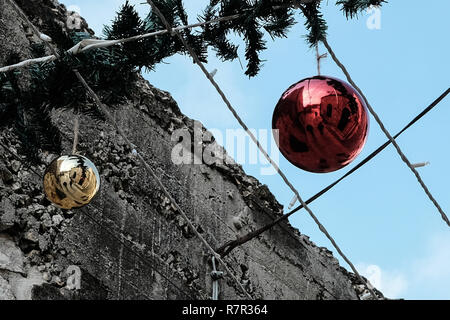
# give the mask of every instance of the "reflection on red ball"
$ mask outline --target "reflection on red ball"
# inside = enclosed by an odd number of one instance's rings
[[[278,146],[282,153],[291,163],[300,168],[312,172],[321,173],[335,171],[344,167],[354,160],[361,151],[365,143],[368,134],[369,122],[366,105],[364,101],[354,88],[345,82],[331,77],[318,76],[305,79],[291,86],[281,97],[276,107],[273,115],[272,126],[274,130],[278,129]]]

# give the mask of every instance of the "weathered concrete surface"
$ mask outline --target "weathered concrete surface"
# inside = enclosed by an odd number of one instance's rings
[[[38,299],[209,299],[212,291],[210,254],[140,164],[135,154],[122,140],[108,123],[100,124],[81,116],[79,152],[95,162],[101,175],[102,185],[98,195],[90,205],[76,211],[62,211],[52,206],[43,196],[40,179],[30,169],[43,173],[45,166],[56,156],[43,151],[41,155],[42,164],[28,168],[15,158],[20,149],[20,143],[12,128],[0,128],[0,167],[0,231],[7,235],[23,253],[23,270],[13,270],[14,275],[36,279],[36,269],[45,283],[28,289],[29,297]],[[240,166],[233,163],[202,165],[193,164],[175,165],[171,160],[172,149],[178,142],[171,139],[174,129],[186,129],[193,137],[194,121],[183,115],[169,94],[154,88],[142,78],[136,85],[131,99],[111,109],[118,122],[137,149],[155,170],[160,178],[200,232],[214,248],[231,239],[262,226],[282,214],[282,208],[265,185],[261,185],[255,178],[246,175]],[[252,297],[262,299],[357,299],[363,290],[353,276],[340,266],[329,250],[316,246],[297,230],[285,223],[231,252],[225,261]],[[5,0],[0,0],[0,65],[4,65],[5,57],[13,51],[25,56],[33,37],[24,37],[24,26]],[[53,18],[61,20],[65,13],[64,8],[49,0],[27,1],[30,16],[35,6],[40,8],[32,19],[41,28],[45,28],[45,20]],[[54,113],[53,120],[65,137],[63,144],[65,153],[70,153],[72,138],[71,113]],[[244,299],[244,295],[228,275],[220,283],[220,299]],[[0,279],[0,294],[5,298],[28,298],[26,294],[14,294],[14,281],[3,275]],[[78,266],[81,271],[81,288],[72,288],[75,275],[65,272],[69,266]],[[227,157],[222,148],[213,142],[199,142],[203,150],[215,150],[215,156]]]

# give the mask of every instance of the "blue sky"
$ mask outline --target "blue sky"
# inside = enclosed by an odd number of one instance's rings
[[[390,146],[372,161],[310,206],[350,259],[387,297],[411,299],[450,299],[450,232],[410,171],[401,160],[394,148]],[[448,61],[450,22],[450,2],[445,0],[423,1],[391,1],[381,9],[381,29],[369,29],[366,24],[371,14],[363,14],[357,19],[347,21],[332,1],[323,1],[323,13],[329,24],[328,41],[393,135],[449,87],[450,65]],[[238,61],[224,63],[210,55],[208,70],[219,69],[215,78],[250,128],[270,130],[273,110],[281,94],[294,82],[316,74],[315,51],[310,49],[302,36],[306,34],[303,17],[297,14],[298,23],[290,32],[287,39],[269,40],[268,49],[261,55],[266,62],[257,78],[247,79]],[[240,128],[214,89],[190,58],[183,56],[174,56],[145,76],[154,86],[170,92],[186,115],[202,122],[205,127],[221,130]],[[431,165],[418,169],[424,180],[442,207],[450,214],[450,201],[448,183],[450,176],[448,163],[450,138],[448,123],[450,116],[450,99],[448,96],[439,106],[397,140],[399,144],[412,163],[430,161]],[[365,149],[354,163],[336,173],[314,174],[297,169],[280,155],[280,165],[305,200],[339,177],[360,160],[387,140],[372,117],[371,130]],[[99,34],[104,24],[109,24],[114,17],[114,13],[124,1],[116,0],[63,0],[65,6],[77,6],[92,28]],[[244,165],[245,170],[267,185],[286,208],[293,195],[278,175],[260,175],[261,165]],[[291,217],[291,223],[318,244],[335,250],[304,210]],[[346,79],[331,59],[327,57],[322,64],[322,74]],[[185,1],[192,22],[196,22],[195,17],[206,4],[205,0]],[[132,0],[143,17],[148,11],[148,6]],[[241,61],[245,63],[242,52],[241,46]]]

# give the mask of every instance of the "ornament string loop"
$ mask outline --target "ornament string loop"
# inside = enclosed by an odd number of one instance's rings
[[[304,207],[300,205],[296,207],[296,208],[263,227],[239,238],[228,242],[216,250],[223,256],[225,256],[238,246],[243,244],[249,241],[283,221]],[[374,158],[388,146],[392,143],[388,140],[359,163],[340,178],[317,193],[306,201],[307,204],[311,203],[322,196],[346,178],[351,175],[367,163]],[[450,94],[450,88],[449,88],[411,121],[393,137],[396,139],[433,109]],[[290,205],[294,205],[297,199],[295,196]]]
[[[317,73],[320,77],[321,73],[321,60],[327,57],[328,55],[327,53],[321,54],[319,54],[319,43],[317,43],[315,47],[316,53],[317,71]]]
[[[443,219],[450,225],[449,220],[429,191],[417,172],[414,167],[402,152],[395,141],[395,137],[391,137],[389,133],[385,128],[378,116],[368,103],[366,98],[361,91],[351,79],[345,68],[337,59],[325,39],[323,41],[325,45],[335,61],[346,75],[350,83],[360,92],[368,106],[370,111],[374,116],[383,131],[389,139],[389,142],[394,144],[403,161],[409,166],[414,173],[427,194],[438,209],[441,214]],[[242,126],[248,131],[247,127],[239,117],[221,90],[215,82],[212,75],[208,74],[202,63],[198,59],[190,46],[180,35],[177,28],[173,29],[151,0],[147,0],[148,4],[149,3],[165,24],[167,28],[166,32],[178,36],[191,54],[196,62],[205,73],[208,78],[218,91],[233,114]],[[278,167],[272,162],[269,156],[269,161],[275,168],[296,195],[304,208],[308,211],[318,225],[320,230],[326,235],[338,252],[351,267],[357,276],[362,279],[349,260],[345,256],[323,226],[313,214],[306,205],[309,202],[304,202],[300,197],[298,193],[290,183]],[[84,86],[91,94],[102,109],[105,108],[95,94],[90,88],[78,72],[79,71],[73,70]],[[74,139],[73,150],[75,153],[78,140],[79,122],[77,114],[74,120]],[[320,75],[320,60],[327,55],[319,55],[318,47],[316,47],[316,53],[318,74]],[[214,251],[200,235],[199,237],[213,253],[223,265],[218,254],[219,250]],[[263,153],[268,157],[267,153],[263,150],[258,140],[254,136],[249,134]],[[123,135],[123,133],[113,118],[113,123],[120,134]],[[174,203],[178,210],[184,215],[184,213],[173,200],[169,194],[169,197]],[[48,40],[45,37],[39,36],[49,46]],[[24,17],[30,26],[34,25],[26,17]],[[52,59],[56,59],[58,56],[55,50]],[[33,31],[41,35],[37,29],[33,27]],[[185,217],[192,229],[193,227],[189,220]],[[369,286],[369,291],[376,297],[376,296]],[[4,68],[0,68],[0,72],[5,71]],[[124,135],[125,140],[131,145],[131,144]],[[143,161],[144,165],[148,166],[144,159]],[[224,264],[224,265],[228,272],[228,267]],[[105,113],[110,117],[107,110]],[[160,184],[162,183],[155,177]],[[152,173],[151,167],[149,172]],[[13,0],[10,2],[15,4]],[[162,185],[163,190],[166,189]]]

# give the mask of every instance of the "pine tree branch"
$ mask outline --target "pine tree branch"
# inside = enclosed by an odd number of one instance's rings
[[[341,10],[343,11],[347,18],[351,18],[356,17],[361,12],[367,9],[372,6],[381,6],[382,4],[388,2],[384,0],[339,0],[336,4],[341,6]]]

